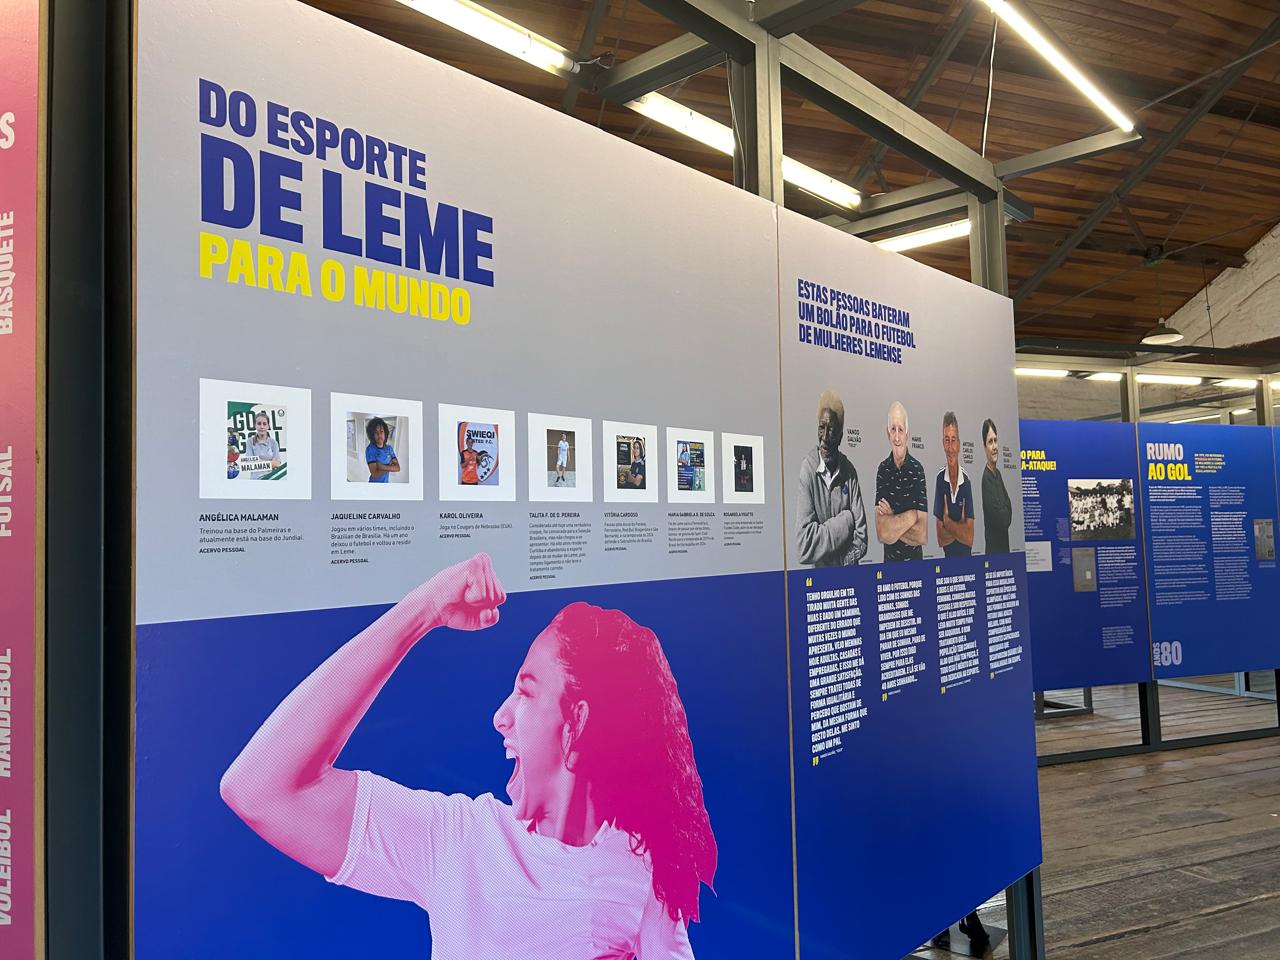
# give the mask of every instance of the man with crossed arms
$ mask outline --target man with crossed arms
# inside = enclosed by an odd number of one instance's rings
[[[884,561],[891,562],[923,558],[923,546],[927,541],[928,514],[927,483],[922,465],[909,451],[908,415],[902,403],[895,401],[889,407],[887,419],[887,435],[890,445],[890,455],[877,466],[875,523],[877,539],[884,545]]]

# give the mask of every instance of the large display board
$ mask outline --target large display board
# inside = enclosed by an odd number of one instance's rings
[[[1166,678],[1276,667],[1274,599],[1280,586],[1275,550],[1277,502],[1272,430],[1224,425],[1142,423],[1138,433],[1151,611],[1152,653],[1156,677]]]
[[[986,507],[977,480],[980,418],[999,422],[1000,531],[1020,549],[1009,302],[871,248],[289,0],[142,0],[138,6],[137,199],[137,573],[134,932],[138,958],[254,956],[500,958],[795,956],[797,933],[794,838],[799,838],[799,935],[822,957],[836,933],[822,915],[836,893],[869,920],[862,957],[898,957],[1039,862],[1021,554],[984,555],[919,561],[886,580],[881,647],[921,611],[920,684],[875,707],[846,758],[791,744],[791,719],[810,724],[811,686],[794,671],[811,653],[793,576],[789,664],[784,537],[804,449],[780,456],[779,215],[783,221],[785,331],[794,330],[797,279],[820,267],[833,289],[857,289],[824,242],[895,279],[865,294],[920,315],[921,356],[884,384],[844,365],[831,387],[884,407],[911,373],[973,385],[920,399],[934,426],[928,463],[954,538],[965,541]],[[985,838],[983,856],[930,867],[940,877],[904,897],[905,883],[962,828]],[[920,777],[958,764],[968,770],[942,803],[926,800]],[[963,425],[948,442],[966,480],[940,478],[944,409]],[[843,602],[821,607],[834,632],[850,615]],[[872,569],[802,573],[838,584]],[[795,391],[811,409],[820,369]],[[852,670],[843,636],[832,669]],[[834,847],[811,843],[824,822]],[[968,345],[945,344],[962,322]]]
[[[37,503],[37,364],[40,317],[37,304],[38,248],[40,37],[41,15],[39,0],[7,1],[0,22],[0,47],[5,65],[0,70],[0,609],[3,613],[3,635],[0,639],[0,957],[27,960],[36,957],[38,893],[35,866],[37,859],[36,749],[37,705],[36,637]]]
[[[1040,862],[1040,843],[1033,730],[1027,723],[1030,677],[1018,455],[1019,447],[1010,302],[790,212],[779,211],[780,290],[789,608],[800,950],[802,957],[900,957]],[[967,841],[981,846],[981,857],[956,855]]]
[[[1152,678],[1141,523],[1136,436],[1134,424],[1023,420],[1021,465],[1035,690],[1042,690],[1147,681]]]
[[[777,398],[775,208],[295,2],[140,3],[138,170],[138,539],[136,909],[137,957],[423,957],[676,956],[789,955],[793,932]],[[334,781],[345,791],[332,805],[307,802]]]

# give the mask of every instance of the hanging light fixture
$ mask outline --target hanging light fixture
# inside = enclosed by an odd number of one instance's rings
[[[1174,327],[1170,325],[1165,318],[1161,317],[1157,322],[1143,337],[1141,343],[1148,345],[1166,345],[1176,343],[1184,339],[1184,335]]]
[[[1163,315],[1162,296],[1159,280],[1159,268],[1160,260],[1155,260],[1154,267],[1158,309],[1161,315],[1155,326],[1148,331],[1141,339],[1141,343],[1148,345],[1167,345],[1179,342],[1184,339],[1184,335],[1174,327],[1170,325]]]

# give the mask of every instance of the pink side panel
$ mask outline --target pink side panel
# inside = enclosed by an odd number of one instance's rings
[[[0,956],[9,960],[34,960],[36,891],[34,878],[35,848],[34,800],[35,668],[36,353],[37,343],[37,198],[39,51],[39,0],[5,0],[0,25],[0,50],[4,50],[0,79],[0,852],[0,869],[0,901]]]

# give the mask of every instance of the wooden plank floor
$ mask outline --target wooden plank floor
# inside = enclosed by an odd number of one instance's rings
[[[1280,739],[1271,739],[1047,768],[1040,774],[1045,861],[1043,871],[1048,957],[1075,960],[1155,960],[1159,958],[1270,960],[1280,957]]]
[[[1280,956],[1280,737],[1042,768],[1040,780],[1045,861],[1042,871],[1048,960],[1277,960]],[[1276,723],[1276,703],[1164,687],[1160,688],[1166,730],[1182,737]],[[1119,735],[1130,721],[1136,724],[1136,692],[1129,690],[1134,715],[1128,717],[1119,694],[1094,700],[1104,708],[1095,716],[1041,722],[1038,727],[1071,725],[1071,734],[1055,728],[1047,738],[1053,751],[1088,749]],[[1002,902],[982,910],[985,922],[1005,926]],[[939,960],[953,955],[925,950],[916,956]],[[1001,945],[994,956],[1008,958],[1007,947]]]

